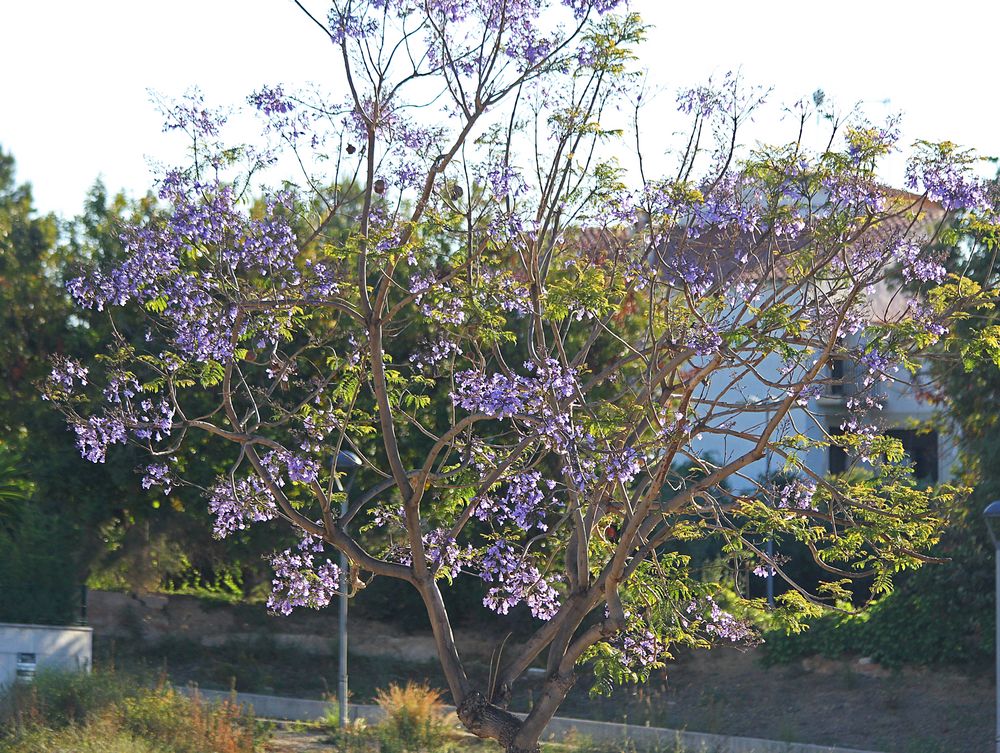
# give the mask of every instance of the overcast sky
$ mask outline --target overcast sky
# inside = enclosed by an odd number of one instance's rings
[[[0,13],[0,65],[4,71],[0,121],[0,147],[15,154],[19,180],[32,182],[38,209],[70,215],[80,210],[86,190],[101,175],[110,189],[142,194],[152,181],[148,160],[178,161],[180,140],[161,132],[160,118],[149,100],[149,88],[174,96],[197,84],[210,102],[235,103],[263,83],[333,82],[337,62],[330,44],[288,0],[89,0],[27,0],[5,3]],[[1000,102],[995,51],[1000,20],[1000,3],[965,0],[937,3],[841,0],[831,3],[784,0],[703,2],[632,0],[632,7],[654,26],[640,54],[652,85],[665,91],[645,120],[657,122],[657,108],[672,108],[674,90],[738,68],[747,80],[774,87],[774,98],[790,103],[821,88],[845,108],[857,101],[876,119],[894,111],[903,113],[903,141],[949,139],[989,155],[1000,155]],[[886,181],[901,183],[901,157],[888,165]],[[308,4],[324,16],[322,1]]]

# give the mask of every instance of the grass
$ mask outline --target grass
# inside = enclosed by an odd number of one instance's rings
[[[103,671],[90,674],[78,673],[39,672],[31,686],[14,686],[0,700],[0,753],[167,753],[257,753],[270,733],[243,708],[229,701],[211,703],[178,693],[165,683],[150,684],[148,676]]]

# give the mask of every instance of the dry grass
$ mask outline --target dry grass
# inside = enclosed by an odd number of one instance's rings
[[[164,682],[152,687],[135,679],[111,673],[73,674],[43,673],[31,687],[16,686],[5,699],[6,714],[0,729],[0,753],[40,753],[60,751],[130,751],[156,753],[254,753],[260,749],[265,736],[264,730],[245,709],[232,702],[210,703],[180,694]]]

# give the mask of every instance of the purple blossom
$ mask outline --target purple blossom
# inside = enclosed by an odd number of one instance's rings
[[[283,458],[286,465],[288,476],[291,481],[310,484],[318,480],[319,475],[319,469],[318,464],[314,460],[298,456],[291,453],[284,453]]]
[[[216,538],[223,538],[238,531],[247,529],[252,523],[271,520],[277,517],[278,509],[268,485],[266,481],[255,474],[240,479],[220,478],[209,491],[209,508],[215,517],[213,532]],[[278,486],[282,485],[274,457],[268,456],[263,459],[272,480]]]
[[[136,427],[133,432],[138,439],[152,439],[158,441],[171,434],[173,426],[174,407],[167,401],[162,399],[154,403],[150,398],[141,401],[135,415]]]
[[[463,301],[453,291],[449,284],[437,281],[431,276],[414,276],[410,282],[410,290],[415,296],[414,301],[425,316],[439,323],[455,325],[462,324],[466,318]]]
[[[419,371],[429,371],[433,367],[452,356],[462,355],[463,351],[459,345],[446,337],[442,336],[435,340],[425,342],[410,356],[409,360]]]
[[[526,532],[536,527],[541,531],[547,530],[545,519],[547,504],[546,491],[550,492],[555,488],[556,482],[543,480],[541,473],[537,471],[522,471],[510,478],[504,496],[498,500],[488,497],[481,498],[476,506],[475,515],[481,520],[491,519],[500,524],[510,521]]]
[[[529,362],[525,363],[525,368],[535,373],[529,377],[496,373],[489,376],[470,370],[456,374],[456,391],[451,395],[455,404],[471,412],[480,412],[498,418],[508,418],[520,413],[535,414],[542,413],[550,396],[558,401],[572,398],[578,390],[575,369],[563,369],[557,361],[549,359],[540,365]]]
[[[947,142],[936,144],[921,141],[916,152],[907,164],[906,173],[907,186],[914,190],[923,189],[930,200],[940,202],[948,210],[974,209],[983,205],[986,198],[986,187],[984,182],[975,175],[972,167],[977,160],[971,152],[959,150],[954,144]]]
[[[589,12],[594,12],[601,15],[613,10],[623,3],[625,0],[561,0],[562,4],[572,9],[575,17],[582,20]]]
[[[438,528],[431,531],[422,537],[428,559],[435,569],[442,569],[453,574],[463,566],[472,562],[474,558],[474,552],[470,546],[460,547],[454,538],[451,538],[447,530]]]
[[[123,373],[112,373],[103,392],[105,399],[112,403],[120,405],[124,402],[126,402],[137,394],[140,388],[139,384],[133,376]]]
[[[920,243],[910,237],[901,237],[893,250],[895,259],[899,262],[900,268],[903,278],[906,282],[932,282],[939,283],[943,282],[947,275],[947,270],[943,263],[942,255],[929,249],[922,247]]]
[[[718,352],[723,342],[722,338],[717,329],[714,325],[704,324],[695,327],[689,330],[684,341],[684,347],[691,349],[699,356],[706,356]]]
[[[271,87],[265,86],[250,95],[247,99],[252,106],[266,115],[285,114],[292,112],[295,108],[294,103],[287,98],[281,85]]]
[[[533,616],[543,620],[551,619],[559,609],[558,593],[526,556],[519,557],[515,554],[512,544],[501,538],[489,546],[481,561],[483,581],[497,584],[489,588],[483,602],[485,606],[499,614],[507,614],[511,608],[523,602],[527,604]]]
[[[125,425],[119,418],[112,416],[93,416],[80,423],[73,424],[77,437],[77,445],[83,457],[93,463],[105,463],[107,448],[114,444],[125,444],[127,440],[127,434]]]
[[[141,480],[141,485],[143,489],[149,489],[155,486],[162,486],[164,494],[169,494],[173,487],[173,479],[168,465],[164,463],[156,463],[148,465]]]
[[[694,296],[702,296],[717,282],[714,273],[709,269],[704,257],[690,251],[686,251],[674,255],[664,261],[662,272],[668,283],[678,288],[688,288]]]
[[[753,644],[760,642],[759,634],[748,620],[738,618],[720,607],[718,603],[710,596],[706,596],[698,600],[692,600],[685,609],[686,613],[700,620],[702,629],[709,635],[736,643],[740,642]]]
[[[226,281],[237,275],[267,279],[272,287],[279,289],[299,285],[301,276],[295,264],[298,253],[294,232],[277,208],[287,199],[279,195],[269,200],[262,217],[252,217],[238,207],[233,187],[217,182],[209,184],[194,183],[177,174],[169,174],[161,186],[161,197],[171,202],[174,210],[166,217],[132,229],[122,237],[128,256],[118,265],[70,280],[66,287],[81,306],[100,310],[107,306],[121,306],[134,300],[158,312],[173,334],[173,342],[183,355],[197,361],[225,360],[233,356],[233,337],[239,337],[252,324],[259,336],[274,340],[288,325],[288,316],[258,314],[237,327],[237,307],[227,301],[235,291]]]
[[[876,376],[883,380],[888,379],[888,373],[898,370],[899,366],[898,358],[894,355],[884,351],[875,345],[871,345],[859,360],[861,365],[865,367],[868,373],[865,378],[865,386],[870,385]]]
[[[779,509],[816,510],[813,500],[817,487],[817,483],[811,479],[793,478],[775,484],[774,493],[774,506]]]
[[[525,284],[516,280],[510,273],[497,269],[487,269],[482,270],[481,277],[480,300],[484,301],[491,300],[495,301],[503,311],[521,314],[532,314],[532,309],[529,291]]]
[[[723,99],[719,91],[713,88],[710,81],[708,85],[684,89],[678,92],[676,101],[678,109],[682,113],[706,118],[713,114],[723,103]]]
[[[287,616],[297,607],[306,607],[317,609],[327,606],[339,590],[341,575],[340,568],[328,559],[320,562],[316,556],[324,551],[323,541],[306,533],[295,549],[287,549],[271,557],[271,564],[275,572],[272,582],[272,592],[267,601],[267,609]]]
[[[78,387],[85,387],[88,383],[89,370],[73,358],[57,356],[53,360],[53,367],[47,379],[47,386],[51,389],[60,389],[71,393]]]
[[[605,476],[610,482],[628,484],[641,471],[643,458],[640,453],[632,447],[626,447],[620,452],[613,452],[606,456],[603,461]]]
[[[623,664],[642,671],[657,663],[665,647],[659,640],[653,631],[648,628],[645,623],[626,610],[625,615],[627,627],[616,635],[611,645],[620,652]],[[607,608],[604,615],[608,616]]]

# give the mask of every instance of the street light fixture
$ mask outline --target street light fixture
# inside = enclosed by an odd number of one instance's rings
[[[340,573],[339,592],[339,629],[338,638],[339,660],[338,695],[340,728],[345,729],[348,719],[348,682],[347,659],[347,619],[349,582],[348,577],[349,566],[346,554],[341,550],[339,560]],[[352,451],[340,451],[335,459],[333,476],[337,487],[343,494],[341,505],[341,519],[345,517],[348,511],[348,496],[356,474],[362,465],[361,459]],[[346,483],[341,483],[340,476],[341,472],[346,473]]]
[[[996,658],[997,687],[996,696],[997,715],[996,730],[996,752],[1000,753],[1000,499],[988,505],[984,511],[984,515],[989,532],[995,546],[996,586],[996,644],[995,648]]]

